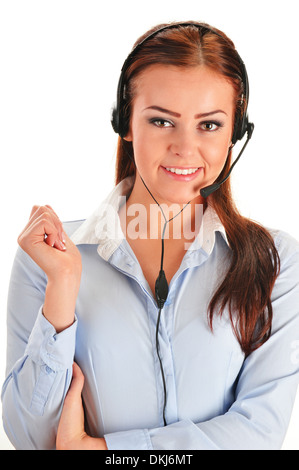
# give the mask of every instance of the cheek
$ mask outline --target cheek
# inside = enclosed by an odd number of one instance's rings
[[[149,151],[149,147],[147,143],[144,139],[134,139],[133,142],[134,157],[137,170],[142,175],[144,175],[150,172],[150,169],[152,162],[151,152]]]
[[[157,164],[161,155],[161,146],[158,139],[153,135],[149,132],[134,132],[133,145],[135,160],[137,167],[142,168],[149,168],[154,165]]]
[[[227,141],[219,143],[218,145],[212,144],[214,145],[206,145],[205,148],[204,154],[203,156],[206,164],[209,169],[216,173],[220,173],[221,169],[224,167],[228,154],[229,145]]]

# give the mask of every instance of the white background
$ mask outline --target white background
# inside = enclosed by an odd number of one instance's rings
[[[267,0],[246,2],[238,0],[149,0],[116,0],[109,2],[100,0],[0,0],[0,156],[1,167],[0,202],[1,206],[0,319],[0,383],[4,380],[5,358],[5,325],[7,290],[11,266],[17,245],[16,238],[28,219],[33,204],[51,204],[63,221],[86,218],[113,187],[116,138],[110,124],[110,111],[116,95],[116,89],[121,66],[136,39],[152,26],[162,22],[195,20],[204,21],[225,31],[233,40],[246,65],[250,83],[249,116],[256,126],[253,138],[235,169],[232,178],[236,201],[242,213],[270,227],[283,229],[299,240],[298,201],[298,65],[298,0]],[[297,400],[284,449],[299,449],[299,405]],[[0,449],[11,449],[9,442],[0,426]]]

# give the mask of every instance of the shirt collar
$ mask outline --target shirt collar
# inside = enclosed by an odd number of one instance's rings
[[[134,177],[127,177],[117,185],[104,201],[100,205],[80,226],[71,236],[72,241],[77,245],[84,244],[98,244],[97,250],[100,256],[107,261],[110,257],[120,245],[125,238],[124,234],[121,228],[118,212],[121,207],[125,202],[132,189],[134,182]],[[228,242],[225,230],[215,210],[209,205],[204,213],[199,233],[195,240],[190,247],[191,250],[202,249],[210,256],[215,244],[215,233],[219,231],[228,245]]]

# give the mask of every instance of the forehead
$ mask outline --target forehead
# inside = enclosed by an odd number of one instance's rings
[[[220,105],[228,107],[234,106],[235,100],[235,91],[231,82],[225,77],[205,66],[189,67],[180,67],[156,64],[146,68],[136,79],[135,83],[134,98],[135,104],[142,103],[168,106],[171,104],[183,105],[184,104],[205,107]],[[153,103],[156,99],[160,102]]]

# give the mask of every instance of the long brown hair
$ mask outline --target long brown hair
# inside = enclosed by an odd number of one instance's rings
[[[247,355],[262,345],[269,337],[271,333],[272,315],[271,293],[280,268],[279,256],[271,235],[264,227],[244,217],[238,212],[232,197],[229,178],[219,189],[208,197],[208,202],[216,211],[225,229],[232,253],[230,266],[225,277],[214,294],[209,306],[208,318],[211,329],[213,329],[213,318],[216,311],[221,315],[227,307],[233,329],[243,351]],[[185,67],[205,65],[224,76],[231,82],[235,90],[236,100],[235,115],[244,113],[247,105],[243,98],[243,86],[240,60],[232,41],[221,31],[206,25],[208,30],[214,30],[217,34],[210,31],[201,36],[199,28],[192,26],[182,26],[164,30],[145,42],[135,56],[133,61],[126,71],[126,106],[122,114],[129,122],[136,83],[136,77],[148,66],[155,63]],[[128,176],[135,174],[134,156],[132,144],[119,138],[118,144],[116,168],[116,184]],[[231,163],[231,151],[224,167],[218,178],[219,181],[226,175]],[[137,44],[150,34],[165,25],[159,25],[137,40]]]

